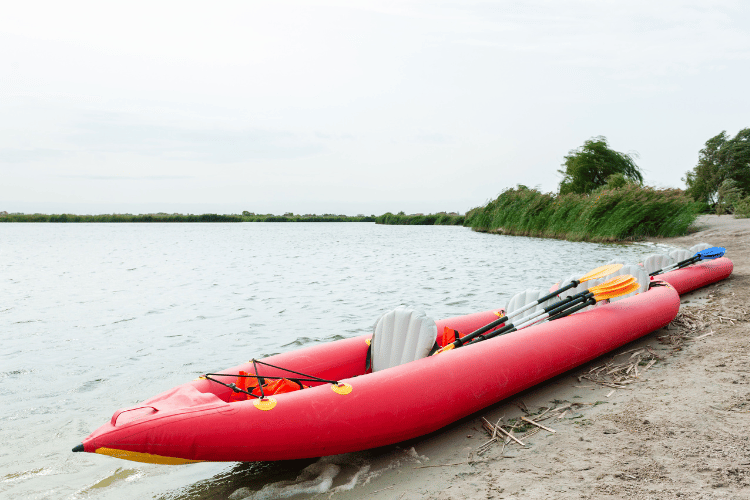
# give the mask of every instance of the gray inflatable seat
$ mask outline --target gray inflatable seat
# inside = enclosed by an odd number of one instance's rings
[[[692,246],[689,250],[694,255],[699,252],[706,249],[711,248],[714,246],[704,242],[702,242]]]
[[[588,290],[588,288],[599,282],[604,281],[604,278],[599,280],[592,280],[579,284],[577,287],[564,291],[558,295],[560,301],[568,297],[575,295],[584,291]],[[584,274],[577,274],[568,277],[560,281],[558,288],[562,288],[570,283],[574,280],[578,279]],[[587,310],[591,308],[590,306],[583,309],[583,310]]]
[[[564,291],[557,296],[562,299],[580,292],[582,289],[587,288],[587,284],[583,283],[574,288]],[[559,283],[558,289],[568,285],[568,284],[582,276],[581,274],[576,274],[563,279]]]
[[[435,343],[437,336],[437,326],[434,320],[426,315],[423,311],[404,306],[400,306],[395,309],[382,315],[375,324],[371,344],[372,371],[374,372],[393,367],[423,358],[427,356]]]
[[[528,289],[513,296],[508,302],[505,309],[507,315],[535,301],[549,293],[541,290]],[[526,316],[535,312],[543,310],[548,305],[553,302],[553,298],[540,304],[522,313],[521,316]]]
[[[668,255],[660,254],[652,254],[645,259],[642,265],[645,270],[647,274],[654,272],[676,263],[674,259]]]
[[[690,250],[682,249],[678,249],[671,251],[669,255],[676,261],[674,262],[680,262],[690,258],[694,256],[696,252],[691,252]]]

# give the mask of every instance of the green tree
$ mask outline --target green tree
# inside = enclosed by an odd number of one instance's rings
[[[727,180],[733,180],[743,196],[750,195],[750,127],[738,132],[734,138],[729,137],[725,131],[707,140],[704,148],[700,150],[698,163],[683,179],[687,186],[687,193],[695,200],[710,204],[722,204],[719,195],[719,187]]]
[[[563,176],[559,189],[560,194],[577,193],[582,194],[589,193],[600,186],[604,186],[612,175],[621,174],[625,178],[642,186],[643,178],[639,168],[634,161],[634,155],[617,152],[609,148],[606,137],[600,136],[586,141],[583,146],[575,150],[570,151],[563,164],[564,170],[558,170]]]

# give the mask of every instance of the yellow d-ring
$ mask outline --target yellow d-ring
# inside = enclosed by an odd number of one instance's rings
[[[345,383],[338,383],[340,384],[336,384],[332,385],[332,390],[336,393],[341,395],[345,395],[351,393],[354,387],[349,384]]]
[[[272,409],[276,406],[277,402],[274,398],[266,398],[264,399],[254,399],[253,402],[254,406],[260,410],[264,411],[268,411]]]
[[[365,341],[368,346],[372,345],[371,344],[371,339],[369,338],[368,337]]]

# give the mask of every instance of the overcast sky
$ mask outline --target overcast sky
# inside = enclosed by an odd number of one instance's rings
[[[704,141],[724,130],[731,134],[750,126],[750,3],[741,1],[449,1],[266,1],[252,0],[212,2],[169,1],[87,2],[9,2],[0,17],[0,211],[77,213],[152,212],[357,213],[467,211],[519,183],[556,191],[563,156],[593,136],[605,135],[616,151],[637,152],[647,185],[684,188],[681,177],[694,166]]]

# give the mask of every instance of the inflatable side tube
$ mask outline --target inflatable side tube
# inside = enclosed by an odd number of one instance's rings
[[[96,431],[83,442],[85,451],[157,463],[184,463],[192,461],[251,461],[308,458],[352,452],[392,444],[427,434],[615,349],[669,323],[679,311],[679,296],[673,286],[653,286],[648,292],[555,321],[546,323],[385,370],[344,380],[345,386],[338,387],[328,384],[274,396],[272,402],[260,404],[258,400],[225,403],[213,394],[202,393],[189,384],[176,388],[174,397],[148,403],[135,420],[110,422]],[[193,401],[187,408],[176,404],[161,407],[167,400]],[[306,351],[297,361],[317,364]],[[362,338],[343,341],[360,344],[363,357],[365,344]]]
[[[707,260],[691,266],[667,272],[663,274],[652,277],[657,280],[664,281],[668,283],[674,287],[680,295],[722,280],[730,276],[733,270],[733,262],[724,256],[715,260]]]

